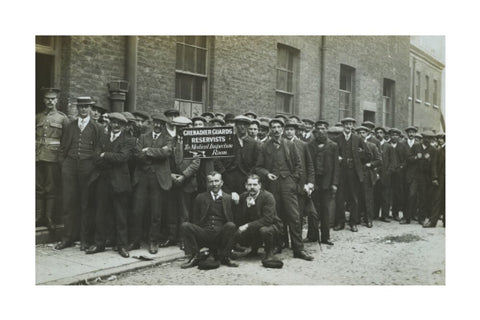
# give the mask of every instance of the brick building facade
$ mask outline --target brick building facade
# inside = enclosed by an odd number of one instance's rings
[[[189,117],[206,111],[242,113],[250,109],[261,115],[272,116],[278,113],[293,114],[314,120],[322,118],[334,123],[344,116],[353,116],[357,121],[370,120],[380,124],[402,128],[413,122],[421,128],[438,129],[438,117],[432,117],[414,106],[414,118],[411,111],[412,69],[412,47],[409,36],[173,36],[72,36],[54,37],[38,36],[36,40],[36,91],[43,86],[58,86],[62,91],[58,108],[71,115],[75,115],[75,109],[71,104],[77,96],[95,96],[101,105],[111,108],[110,94],[107,85],[114,80],[128,80],[129,88],[123,107],[124,111],[143,110],[150,112],[161,111],[174,107]],[[37,112],[41,110],[41,99],[37,96]],[[433,72],[430,79],[438,79]],[[417,61],[416,70],[421,68]],[[437,84],[437,91],[442,87]]]

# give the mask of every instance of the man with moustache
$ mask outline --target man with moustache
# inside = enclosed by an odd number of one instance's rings
[[[110,133],[102,135],[96,151],[95,170],[92,175],[91,180],[96,182],[95,244],[89,247],[86,251],[87,254],[92,254],[104,251],[107,239],[112,236],[112,240],[116,245],[119,253],[123,258],[128,258],[129,254],[127,248],[128,243],[127,220],[127,201],[130,195],[131,191],[130,173],[128,167],[127,162],[134,147],[134,141],[127,136],[124,131],[127,124],[127,119],[120,113],[114,112],[109,114],[110,124]],[[113,237],[111,234],[109,228],[113,228]]]
[[[343,134],[339,136],[337,142],[339,150],[340,170],[340,175],[341,183],[339,184],[340,188],[336,194],[340,198],[336,205],[340,205],[336,212],[334,231],[343,230],[346,220],[344,206],[345,199],[348,203],[350,208],[350,216],[349,223],[352,232],[358,232],[357,226],[360,222],[359,211],[359,206],[360,188],[364,178],[363,168],[363,164],[369,161],[371,154],[369,153],[364,141],[353,133],[353,127],[356,121],[355,119],[348,117],[341,120],[344,129]]]
[[[86,250],[93,241],[93,226],[92,193],[90,189],[91,176],[94,169],[95,150],[97,149],[102,129],[98,127],[90,117],[90,113],[93,102],[90,97],[78,97],[76,102],[78,111],[78,119],[71,122],[66,128],[62,137],[61,146],[62,154],[64,159],[62,166],[63,203],[64,217],[64,227],[62,241],[55,246],[55,249],[60,250],[72,245],[80,231],[80,250]]]
[[[203,247],[208,247],[210,252],[220,263],[229,267],[238,267],[238,265],[230,259],[230,254],[232,249],[237,228],[233,221],[232,202],[232,197],[227,193],[222,190],[223,183],[221,174],[215,171],[211,171],[207,176],[208,190],[198,195],[194,200],[193,211],[191,221],[182,223],[180,230],[181,236],[184,243],[185,253],[189,258],[187,262],[181,265],[181,269],[191,268],[197,266],[200,260],[200,249]]]
[[[36,150],[36,169],[35,174],[36,178],[36,226],[46,225],[52,237],[56,231],[55,214],[57,205],[58,195],[60,189],[61,175],[59,163],[62,159],[60,152],[60,145],[62,136],[69,123],[67,116],[63,113],[57,110],[58,95],[61,90],[54,88],[46,88],[41,90],[43,91],[43,100],[45,108],[42,112],[36,115],[35,122],[36,128],[35,132],[36,136],[35,142]]]
[[[287,141],[282,137],[285,125],[284,121],[278,118],[275,118],[270,121],[270,128],[272,139],[267,142],[263,145],[258,157],[255,171],[268,183],[267,188],[275,197],[277,211],[284,224],[288,224],[294,258],[298,258],[310,261],[314,258],[305,252],[301,234],[300,212],[298,208],[297,187],[302,171],[300,156],[298,151],[294,144]]]
[[[381,208],[381,214],[379,220],[387,223],[391,221],[389,217],[391,198],[391,183],[392,185],[391,175],[394,169],[392,159],[394,150],[391,144],[385,140],[386,129],[382,127],[378,127],[374,130],[379,141],[382,158],[382,165],[379,169],[380,178],[374,188],[374,216],[378,218],[379,212]]]
[[[334,245],[330,240],[330,217],[334,198],[338,188],[339,170],[338,149],[337,144],[327,137],[328,122],[324,120],[320,120],[315,123],[315,127],[313,134],[314,139],[309,142],[308,145],[314,166],[315,178],[315,183],[314,190],[311,196],[318,213],[321,225],[320,243],[330,245]],[[307,236],[310,241],[318,241],[318,221],[312,219],[312,223],[308,223],[309,226]]]
[[[153,126],[153,130],[141,136],[137,139],[135,151],[135,155],[137,162],[133,182],[135,189],[133,199],[133,216],[132,229],[129,250],[140,248],[142,233],[143,219],[147,205],[150,211],[149,252],[155,255],[158,251],[158,243],[160,236],[160,225],[162,217],[164,214],[164,203],[172,184],[169,161],[172,151],[172,137],[165,130],[165,124],[170,121],[163,114],[152,114]]]

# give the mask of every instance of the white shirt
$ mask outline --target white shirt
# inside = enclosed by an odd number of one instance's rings
[[[83,130],[88,124],[90,120],[90,116],[85,117],[87,118],[80,118],[79,116],[78,121],[78,126],[81,130],[82,132]]]
[[[217,197],[215,197],[215,193],[214,195],[213,191],[210,191],[212,198],[214,201],[219,197],[223,197],[223,194],[221,188],[217,194]]]
[[[351,136],[351,132],[348,134],[347,135],[344,131],[343,133],[346,141],[348,141],[349,140]]]
[[[385,142],[385,140],[381,140],[380,143],[380,144],[382,147]]]
[[[398,143],[391,143],[392,147],[395,148],[396,148],[397,144]]]
[[[155,141],[161,134],[161,132],[159,133],[155,133],[153,130],[152,132],[152,136]]]
[[[119,131],[119,132],[115,134],[116,133],[111,132],[111,134],[110,141],[112,142],[116,140],[119,136],[121,133],[121,131]]]
[[[410,147],[412,147],[415,142],[415,139],[407,139],[407,142]]]
[[[167,127],[166,128],[167,132],[171,135],[169,136],[175,137],[176,135],[176,127],[173,127],[173,130],[172,130]]]

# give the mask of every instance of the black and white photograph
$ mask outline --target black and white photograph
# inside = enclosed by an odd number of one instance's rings
[[[5,223],[4,275],[8,309],[23,317],[58,318],[210,317],[244,319],[247,314],[260,317],[410,318],[425,317],[470,318],[475,304],[473,295],[464,290],[477,285],[475,193],[478,169],[473,151],[476,131],[475,80],[466,76],[475,75],[474,12],[469,5],[445,6],[429,1],[386,4],[378,1],[315,4],[308,2],[210,2],[160,3],[115,1],[102,3],[89,1],[67,6],[55,1],[32,5],[22,21],[10,22],[10,30],[19,26],[16,36],[8,35],[5,58],[7,106],[35,106],[35,111],[25,107],[22,116],[10,121],[5,132],[5,214],[19,220]],[[12,4],[12,18],[23,11]],[[449,152],[445,149],[448,122]],[[31,301],[31,307],[24,308],[22,301]]]

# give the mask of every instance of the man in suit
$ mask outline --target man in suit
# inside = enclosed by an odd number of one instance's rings
[[[210,251],[221,264],[231,267],[238,267],[238,265],[230,259],[230,255],[234,242],[234,238],[237,228],[233,221],[232,202],[232,197],[227,193],[222,191],[223,181],[220,173],[213,171],[207,175],[208,191],[199,194],[194,200],[193,213],[191,218],[191,222],[183,222],[180,229],[181,236],[184,243],[185,253],[189,258],[187,262],[180,266],[184,269],[196,266],[200,260],[199,251],[202,247],[208,247]]]
[[[415,219],[417,208],[419,162],[422,157],[422,150],[420,144],[415,141],[415,134],[417,131],[417,127],[411,126],[405,129],[408,138],[401,145],[405,151],[405,159],[406,159],[404,171],[404,191],[405,200],[403,213],[403,217],[400,221],[400,224],[410,224],[411,219]]]
[[[364,173],[364,178],[361,187],[360,207],[364,215],[365,224],[369,228],[373,227],[374,207],[374,187],[378,179],[376,169],[381,166],[382,162],[380,151],[374,143],[368,141],[367,139],[370,135],[370,129],[363,126],[355,128],[360,137],[364,139],[366,146],[372,156],[369,162],[368,162],[363,165]]]
[[[191,214],[193,206],[193,202],[197,189],[197,182],[196,175],[200,167],[200,159],[198,155],[192,159],[185,159],[183,151],[183,133],[182,129],[188,126],[192,122],[188,118],[181,116],[173,118],[172,125],[176,127],[177,136],[174,138],[172,155],[169,160],[172,180],[172,188],[169,192],[168,203],[168,209],[166,215],[166,224],[167,234],[164,241],[160,243],[160,247],[167,247],[176,244],[179,239],[179,233],[180,225],[184,222],[190,221]]]
[[[435,134],[429,130],[422,133],[421,152],[421,157],[419,160],[419,169],[417,178],[418,184],[418,222],[423,226],[425,222],[425,219],[431,217],[434,187],[433,182],[434,181],[433,174],[433,163],[437,152],[436,148],[432,146],[432,142],[435,138]]]
[[[90,110],[93,103],[91,97],[78,97],[77,101],[78,119],[69,123],[64,132],[61,143],[62,156],[64,160],[62,164],[62,175],[64,222],[64,227],[62,241],[54,247],[58,250],[71,246],[80,232],[80,250],[86,250],[93,241],[93,232],[92,193],[90,189],[90,178],[94,169],[94,165],[95,151],[98,145],[102,131],[90,118]]]
[[[95,244],[89,247],[86,251],[87,254],[92,254],[104,251],[107,239],[110,235],[111,230],[109,230],[110,224],[113,230],[113,237],[120,255],[125,258],[130,257],[127,248],[128,243],[127,220],[127,204],[131,191],[131,186],[130,175],[127,162],[131,155],[134,147],[134,141],[127,136],[124,131],[127,124],[127,119],[120,113],[114,112],[109,114],[110,124],[110,133],[102,135],[96,151],[95,169],[90,180],[96,182]]]
[[[391,176],[393,169],[392,161],[394,149],[393,149],[392,145],[385,140],[386,129],[380,126],[374,129],[380,144],[380,150],[382,157],[382,165],[379,169],[380,178],[374,189],[374,217],[378,218],[380,209],[381,209],[381,215],[379,220],[385,222],[389,222],[391,221],[389,217],[391,198]]]
[[[238,212],[238,216],[241,217],[241,224],[238,229],[235,240],[244,246],[251,246],[251,250],[248,256],[256,256],[259,248],[264,243],[265,259],[271,259],[273,255],[274,244],[274,240],[278,238],[282,225],[280,218],[276,215],[276,208],[274,196],[269,192],[262,189],[261,184],[260,177],[254,173],[248,176],[245,187],[247,191],[241,194],[238,204],[235,208]]]
[[[270,121],[270,127],[272,139],[267,142],[263,145],[258,157],[256,168],[256,172],[268,183],[267,188],[275,197],[277,211],[284,224],[288,224],[294,258],[298,258],[310,261],[314,258],[305,252],[301,234],[301,227],[297,196],[298,190],[298,184],[302,171],[300,155],[295,145],[287,141],[282,137],[285,125],[284,121],[278,118],[275,118]]]
[[[341,120],[344,129],[343,133],[338,137],[337,142],[339,150],[340,172],[340,187],[337,193],[338,197],[334,231],[336,231],[344,229],[346,218],[344,204],[346,199],[350,208],[350,218],[349,223],[352,232],[358,232],[357,226],[360,222],[359,215],[359,206],[360,188],[364,178],[363,164],[368,162],[371,156],[363,139],[353,133],[353,127],[356,121],[355,119],[348,117]]]
[[[392,216],[395,221],[400,221],[399,215],[399,211],[402,210],[403,211],[405,207],[404,186],[404,172],[406,161],[406,152],[405,148],[403,144],[399,142],[401,131],[396,128],[392,128],[389,130],[390,142],[389,142],[392,147],[392,152],[391,165],[392,169],[391,176],[391,198]]]
[[[320,120],[315,123],[315,128],[313,132],[314,139],[310,141],[308,145],[314,166],[315,180],[314,190],[311,196],[314,203],[320,219],[320,227],[321,233],[320,237],[321,243],[329,245],[334,245],[330,240],[330,218],[333,207],[333,201],[338,188],[339,178],[339,168],[338,149],[337,144],[327,137],[328,122],[324,120]],[[309,222],[309,226],[307,238],[311,240],[318,240],[318,222],[312,221],[312,229]]]
[[[432,208],[430,216],[423,226],[423,227],[427,228],[436,227],[436,225],[438,220],[442,215],[443,219],[443,227],[445,227],[445,133],[439,133],[437,136],[438,144],[437,142],[438,148],[432,161],[431,171],[433,188],[432,201]]]
[[[160,236],[160,225],[162,217],[164,214],[164,205],[168,195],[168,191],[172,186],[172,182],[169,161],[172,151],[172,137],[164,131],[165,124],[169,121],[164,114],[152,114],[153,126],[152,131],[140,136],[136,143],[135,156],[137,160],[137,164],[134,175],[133,184],[135,189],[133,199],[133,219],[131,236],[129,250],[140,248],[142,233],[143,219],[147,205],[150,210],[149,252],[155,255],[158,251],[158,244]]]
[[[61,161],[60,146],[62,135],[69,123],[67,116],[56,109],[60,90],[55,88],[48,88],[43,90],[44,101],[45,109],[40,113],[36,115],[35,122],[36,127],[35,132],[36,137],[35,142],[36,152],[35,163],[36,169],[35,173],[36,187],[36,226],[46,225],[51,235],[53,236],[56,228],[55,219],[56,208],[58,204],[58,194],[60,189],[61,175],[59,163]]]
[[[307,143],[299,139],[296,135],[296,130],[299,124],[289,120],[285,125],[285,139],[295,145],[300,155],[301,165],[303,169],[298,182],[298,201],[300,217],[300,223],[303,224],[304,217],[307,217],[308,221],[313,222],[311,227],[309,223],[308,229],[314,231],[310,235],[312,239],[307,238],[307,240],[316,241],[318,240],[318,215],[311,198],[311,193],[313,192],[315,179],[314,167]],[[283,233],[286,237],[287,235],[286,225]],[[284,241],[288,244],[288,237]]]
[[[260,124],[257,137],[258,137],[258,141],[261,143],[264,143],[270,139],[269,134],[269,125],[267,121],[260,121]]]

